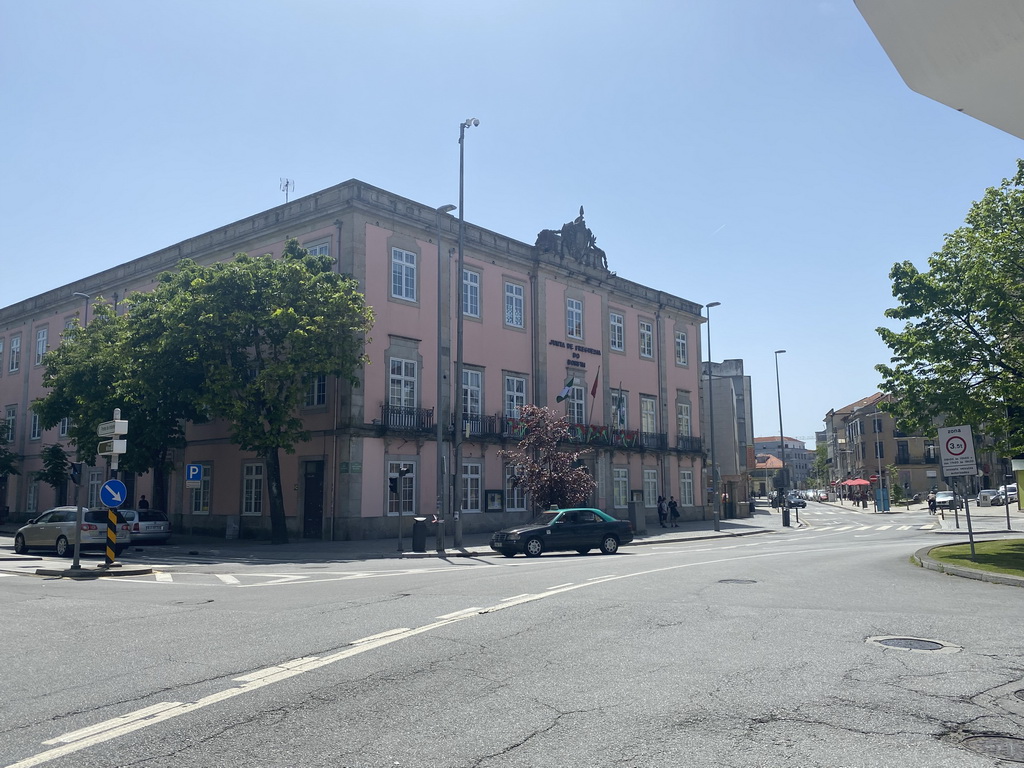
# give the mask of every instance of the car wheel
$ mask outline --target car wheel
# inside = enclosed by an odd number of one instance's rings
[[[524,548],[524,552],[527,557],[536,557],[540,556],[544,549],[542,541],[538,538],[534,537],[527,541]]]
[[[613,535],[608,534],[604,537],[600,546],[602,553],[607,554],[615,554],[619,548],[619,540]]]
[[[70,545],[67,538],[61,535],[56,541],[55,545],[55,549],[57,556],[64,557],[72,556],[73,552],[73,549]]]
[[[581,555],[586,555],[590,550],[590,548],[578,548],[576,551]]]
[[[17,534],[15,538],[14,547],[14,552],[17,554],[25,554],[28,552],[28,548],[25,542],[24,536],[21,534]]]

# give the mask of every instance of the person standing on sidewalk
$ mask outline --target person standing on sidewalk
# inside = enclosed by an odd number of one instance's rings
[[[671,522],[671,527],[679,527],[678,521],[680,517],[678,506],[674,496],[670,496],[670,499],[668,503],[668,509]]]
[[[665,499],[663,496],[659,496],[657,502],[657,510],[659,522],[662,528],[667,528],[666,524],[667,514],[667,507]]]

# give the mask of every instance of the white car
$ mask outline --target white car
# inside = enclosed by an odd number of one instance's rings
[[[74,553],[75,530],[78,510],[75,506],[63,506],[50,509],[19,528],[15,535],[14,549],[17,554],[24,554],[33,549],[47,549],[55,551],[60,557],[72,557]],[[83,510],[80,543],[82,549],[105,550],[107,545],[107,510]],[[131,540],[130,528],[120,513],[116,513],[117,521],[115,556],[119,556]]]
[[[977,497],[976,502],[979,507],[984,506],[998,506],[1003,504],[1003,496],[1001,491],[993,489],[981,490]]]
[[[1007,500],[1011,503],[1018,503],[1018,487],[1016,483],[1008,485],[1001,486],[999,490],[1007,496]]]

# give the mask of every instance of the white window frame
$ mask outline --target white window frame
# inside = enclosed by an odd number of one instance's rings
[[[505,383],[504,390],[505,417],[515,419],[520,418],[522,408],[526,403],[526,378],[512,375],[507,375],[503,378]]]
[[[612,390],[611,398],[612,416],[612,424],[615,429],[624,430],[628,428],[628,393],[621,390]]]
[[[471,419],[482,415],[482,404],[483,372],[479,370],[463,368],[463,417]]]
[[[626,508],[628,504],[628,468],[617,467],[613,467],[612,472],[612,485],[613,507],[618,508]]]
[[[319,374],[317,375],[308,377],[309,385],[306,392],[304,405],[307,407],[314,407],[326,405],[326,374]]]
[[[513,485],[512,480],[519,472],[519,466],[510,463],[505,465],[506,511],[525,511],[527,507],[526,491],[522,485]]]
[[[61,437],[67,437],[70,429],[71,421],[69,417],[63,417],[60,421],[58,427],[58,435]]]
[[[462,289],[463,314],[468,317],[479,318],[481,315],[480,305],[481,299],[481,276],[479,272],[464,267],[463,274]]]
[[[42,435],[41,424],[39,414],[33,411],[30,417],[30,440],[39,440]]]
[[[191,514],[196,515],[210,515],[210,509],[212,476],[212,464],[207,462],[200,464],[202,468],[202,475],[199,488],[190,489],[190,498],[189,502]]]
[[[4,357],[3,355],[5,347],[4,344],[5,340],[2,338],[0,338],[0,375],[2,375],[3,370],[2,366]]]
[[[523,286],[519,284],[506,281],[504,285],[505,299],[505,324],[510,327],[521,328],[525,328],[525,290]]]
[[[417,257],[415,253],[398,248],[393,246],[391,261],[391,297],[403,300],[416,302]]]
[[[391,494],[389,481],[386,488],[388,502],[388,516],[404,516],[415,515],[416,511],[416,463],[407,461],[389,461],[387,480],[394,478],[398,480],[398,494]],[[401,475],[400,470],[404,467],[410,470],[406,475]]]
[[[624,326],[624,317],[621,313],[609,312],[609,342],[611,351],[625,351],[625,346],[624,341],[625,337]]]
[[[648,358],[653,358],[653,326],[651,322],[643,320],[639,320],[639,353],[641,357]]]
[[[640,395],[640,404],[641,431],[648,434],[653,434],[657,433],[657,402],[655,396],[645,395]]]
[[[676,365],[688,366],[688,335],[686,331],[677,331],[675,334],[675,343]]]
[[[482,464],[475,462],[462,462],[462,512],[482,512]]]
[[[9,364],[8,371],[10,373],[14,373],[19,371],[20,367],[21,339],[20,335],[11,337],[10,342]]]
[[[658,491],[658,469],[645,468],[643,471],[643,482],[644,504],[646,508],[657,508],[657,497],[660,495]]]
[[[43,361],[43,358],[48,348],[48,328],[41,328],[37,330],[35,357],[35,365],[41,365]]]
[[[316,256],[330,256],[330,241],[324,241],[320,242],[316,242],[312,244],[302,246],[307,251],[309,255]]]
[[[389,363],[389,384],[388,401],[390,406],[415,408],[417,402],[418,380],[418,367],[416,361],[395,357],[391,357]]]
[[[692,436],[692,408],[691,403],[683,403],[677,403],[677,431],[679,436],[688,437]]]
[[[5,418],[7,434],[7,439],[9,443],[14,443],[16,436],[17,410],[17,406],[8,406],[5,411]]]
[[[28,483],[26,502],[26,513],[29,518],[34,517],[38,507],[38,499],[39,485],[40,481],[34,480]]]
[[[570,389],[568,396],[566,400],[567,406],[567,417],[569,422],[573,424],[586,424],[586,417],[585,386],[573,384]]]
[[[88,470],[88,480],[87,505],[90,509],[102,506],[100,500],[100,490],[104,482],[104,478],[105,470],[96,468]]]
[[[568,337],[576,339],[583,339],[583,314],[584,306],[582,300],[571,298],[566,298],[566,332]]]
[[[246,462],[243,466],[243,486],[241,515],[249,517],[261,517],[263,513],[263,506],[265,467],[262,462]]]
[[[679,496],[678,505],[682,507],[694,507],[694,495],[693,470],[684,469],[679,471]]]

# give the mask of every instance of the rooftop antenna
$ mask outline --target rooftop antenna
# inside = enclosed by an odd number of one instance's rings
[[[289,197],[289,192],[295,189],[295,184],[293,180],[281,177],[280,180],[280,188],[285,194],[287,204]]]

